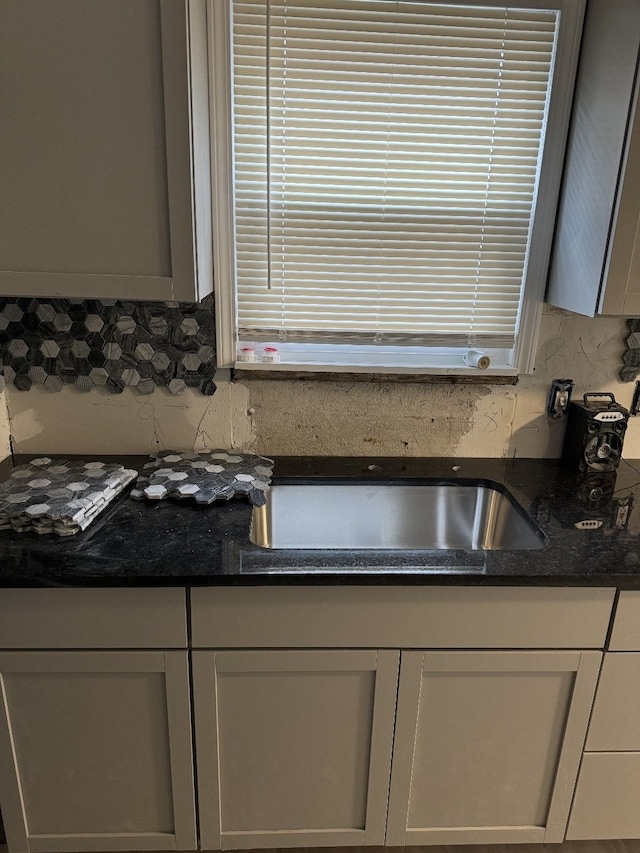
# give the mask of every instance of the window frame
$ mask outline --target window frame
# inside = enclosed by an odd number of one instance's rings
[[[212,182],[213,265],[215,302],[217,363],[219,367],[235,367],[255,371],[346,373],[466,375],[478,376],[479,370],[473,366],[450,366],[452,350],[442,348],[441,357],[430,364],[421,364],[420,352],[409,353],[410,348],[403,347],[408,357],[403,360],[397,357],[394,364],[381,365],[354,347],[351,358],[342,357],[339,363],[310,359],[303,346],[287,345],[281,350],[291,353],[285,363],[239,361],[237,355],[234,189],[233,182],[232,55],[232,0],[207,0],[207,19],[210,89],[210,127]],[[584,18],[587,0],[446,0],[446,5],[502,6],[560,10],[560,25],[545,140],[520,320],[511,366],[493,366],[481,371],[483,376],[513,376],[532,373],[549,266]]]

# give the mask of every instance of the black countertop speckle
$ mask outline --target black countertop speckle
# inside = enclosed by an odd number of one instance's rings
[[[585,476],[563,470],[555,460],[315,458],[277,458],[274,477],[295,477],[310,479],[333,476],[373,480],[384,478],[420,478],[439,481],[479,479],[492,481],[507,489],[547,535],[547,546],[537,550],[397,552],[345,551],[267,551],[250,544],[248,537],[251,508],[243,498],[199,508],[191,501],[139,502],[124,495],[114,501],[84,532],[68,539],[0,531],[0,586],[132,586],[240,584],[477,584],[618,586],[622,588],[640,588],[640,500],[632,510],[626,527],[616,527],[615,506],[611,500],[589,505],[589,496],[598,486],[613,493],[613,500],[640,493],[640,461],[623,461],[615,474],[585,483]],[[147,459],[140,457],[100,457],[140,469]],[[576,529],[576,522],[592,519],[603,522],[600,528]],[[8,459],[0,465],[0,480],[8,476],[12,466]]]

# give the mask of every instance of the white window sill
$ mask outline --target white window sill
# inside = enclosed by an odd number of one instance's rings
[[[322,345],[278,344],[277,349],[277,361],[263,360],[260,346],[255,344],[256,360],[236,360],[234,366],[236,370],[255,372],[285,373],[290,372],[349,374],[353,373],[460,376],[467,377],[518,376],[518,370],[513,366],[513,352],[508,349],[487,349],[482,352],[490,358],[490,366],[484,369],[465,365],[463,357],[466,350],[454,348],[385,347],[381,346],[353,347]]]

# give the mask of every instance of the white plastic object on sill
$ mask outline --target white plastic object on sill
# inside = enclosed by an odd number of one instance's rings
[[[490,366],[491,360],[484,352],[476,349],[468,349],[463,356],[463,360],[468,367],[476,367],[482,370],[486,370]]]
[[[256,362],[256,355],[255,348],[251,346],[244,346],[239,349],[238,354],[238,361],[247,362]]]
[[[263,350],[263,354],[262,361],[266,363],[276,363],[280,361],[280,355],[277,348],[272,346],[265,346]]]

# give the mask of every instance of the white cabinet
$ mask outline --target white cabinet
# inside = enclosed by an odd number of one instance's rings
[[[566,838],[579,840],[586,839],[640,838],[640,591],[625,591],[620,594],[610,642],[610,650],[605,655],[594,706]]]
[[[189,850],[196,846],[190,694],[194,697],[195,759],[201,850],[283,847],[460,844],[560,841],[564,836],[614,596],[613,589],[392,586],[212,587],[190,590],[191,628],[188,640],[184,589],[4,590],[0,596],[0,796],[11,853],[80,853],[84,851]],[[192,650],[192,681],[188,676],[188,645]]]
[[[387,845],[478,844],[562,841],[602,656],[599,652],[409,652],[402,653],[387,837]]]
[[[0,767],[0,789],[6,833],[12,853],[85,853],[91,851],[195,850],[196,846],[187,651],[158,652],[28,652],[0,653]]]
[[[640,719],[638,712],[640,697],[640,653],[617,652],[606,654],[583,759],[567,834],[568,839],[599,839],[640,838]]]
[[[403,652],[396,717],[397,651],[286,650],[282,651],[195,651],[193,666],[201,841],[203,850],[317,846],[461,844],[559,841],[563,839],[601,659],[600,652]],[[390,769],[391,791],[387,815]]]
[[[640,50],[640,7],[636,0],[589,0],[584,33],[550,275],[547,299],[553,305],[590,316],[597,314],[640,316],[640,113],[637,108],[638,90],[636,72]]]
[[[364,845],[384,845],[399,653],[392,651],[285,651],[193,652],[195,732],[198,774],[201,844],[203,850],[250,848]]]
[[[95,851],[195,850],[196,831],[185,596],[181,589],[9,589],[0,591],[0,800],[10,853],[85,853]]]
[[[461,586],[359,586],[355,585],[315,586],[265,586],[195,588],[191,593],[192,643],[194,648],[384,648],[425,649],[429,648],[470,649],[602,649],[605,645],[615,590],[607,588],[573,588]]]
[[[350,587],[287,588],[201,588],[192,592],[193,667],[200,816],[203,850],[219,849],[383,844],[387,846],[562,841],[583,748],[611,610],[613,590]],[[398,654],[400,658],[397,710],[395,687]],[[459,651],[426,651],[424,647],[455,649]],[[461,650],[485,646],[492,650]]]
[[[0,164],[0,295],[194,301],[211,291],[210,196],[206,38],[205,0],[4,0],[0,5],[0,122],[3,128]]]

